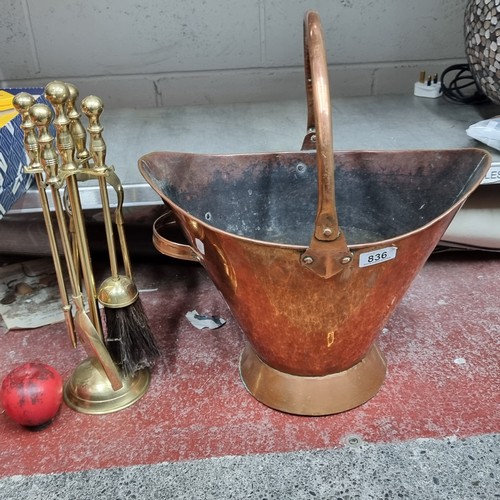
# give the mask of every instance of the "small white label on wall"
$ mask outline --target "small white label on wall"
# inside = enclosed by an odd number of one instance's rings
[[[394,259],[396,256],[397,251],[397,247],[393,246],[372,251],[360,254],[359,259],[359,267],[365,267],[378,264]]]

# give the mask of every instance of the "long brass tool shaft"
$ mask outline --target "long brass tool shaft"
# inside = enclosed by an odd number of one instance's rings
[[[30,116],[29,110],[36,102],[35,97],[25,92],[16,95],[13,100],[13,105],[20,115],[22,120],[21,127],[24,133],[24,144],[29,160],[29,164],[25,168],[25,172],[34,175],[35,180],[39,194],[42,212],[47,232],[48,239],[53,262],[60,296],[62,304],[62,309],[69,338],[73,347],[77,347],[77,336],[75,330],[70,302],[69,301],[64,278],[64,273],[60,257],[56,237],[56,233],[53,224],[43,176],[44,171],[40,161],[38,144],[35,133],[35,125]]]
[[[86,166],[87,162],[90,158],[90,154],[86,147],[86,132],[84,127],[80,121],[80,114],[77,109],[76,102],[79,92],[76,86],[70,83],[65,83],[69,93],[69,96],[66,102],[67,117],[70,121],[69,126],[69,130],[74,143],[75,155],[74,155],[77,165],[80,169]],[[80,260],[76,240],[73,219],[70,217],[70,234],[72,237],[74,262],[78,263]],[[72,207],[66,207],[69,212]],[[78,267],[78,273],[80,270]]]
[[[69,95],[69,91],[64,83],[56,81],[48,84],[45,89],[45,95],[54,108],[55,114],[54,125],[56,129],[56,142],[61,160],[60,177],[64,178],[66,182],[71,208],[83,278],[86,290],[90,316],[97,332],[103,339],[102,326],[96,296],[96,290],[88,241],[76,176],[78,169],[73,159],[74,149],[74,143],[69,128],[69,121],[64,108]]]
[[[118,279],[118,268],[114,238],[113,233],[113,226],[107,189],[106,175],[108,168],[105,163],[106,151],[106,145],[102,135],[103,128],[100,124],[99,117],[102,111],[103,107],[102,101],[97,96],[88,96],[82,100],[82,109],[89,119],[88,131],[90,135],[90,149],[93,160],[93,171],[98,174],[98,180],[102,205],[104,223],[110,262],[111,274],[113,278]]]
[[[87,298],[90,315],[96,330],[103,340],[102,326],[96,299],[95,279],[91,267],[91,262],[90,251],[87,238],[80,197],[77,182],[75,175],[69,175],[66,179],[67,188],[72,211],[72,218],[74,222],[75,232],[83,279],[87,294]]]

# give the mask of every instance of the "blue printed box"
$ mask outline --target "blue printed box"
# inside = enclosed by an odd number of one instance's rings
[[[24,91],[33,95],[38,102],[45,102],[43,95],[43,88],[9,88],[0,90],[0,220],[12,206],[25,192],[30,187],[33,176],[24,173],[24,167],[28,160],[24,147],[24,135],[21,127],[21,118],[11,105],[13,96]]]

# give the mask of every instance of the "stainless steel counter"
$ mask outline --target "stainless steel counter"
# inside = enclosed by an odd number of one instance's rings
[[[162,202],[141,177],[137,167],[137,159],[144,154],[157,150],[215,153],[236,153],[270,151],[292,151],[300,148],[306,127],[306,101],[298,101],[238,104],[219,106],[199,106],[164,108],[105,110],[101,120],[104,127],[104,136],[108,147],[107,162],[114,165],[124,185],[126,194],[127,222],[149,225],[150,215],[161,209]],[[443,99],[428,99],[411,96],[379,96],[333,99],[334,148],[348,150],[429,149],[482,147],[492,153],[495,164],[500,165],[500,153],[487,147],[468,137],[465,132],[468,126],[478,121],[500,114],[500,106],[491,105],[475,106],[458,105]],[[0,253],[19,253],[46,252],[37,240],[43,237],[43,229],[35,229],[35,221],[41,221],[38,192],[32,187],[0,222]],[[82,202],[92,221],[99,220],[99,198],[97,186],[90,183],[82,187]],[[30,228],[33,233],[25,237]]]

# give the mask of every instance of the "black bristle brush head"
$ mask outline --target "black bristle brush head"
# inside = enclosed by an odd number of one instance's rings
[[[139,370],[153,366],[155,360],[160,354],[153,335],[141,300],[139,298],[134,302],[126,307],[116,308],[104,307],[107,333],[106,345],[110,354],[114,361],[121,369],[124,376],[130,376]]]

